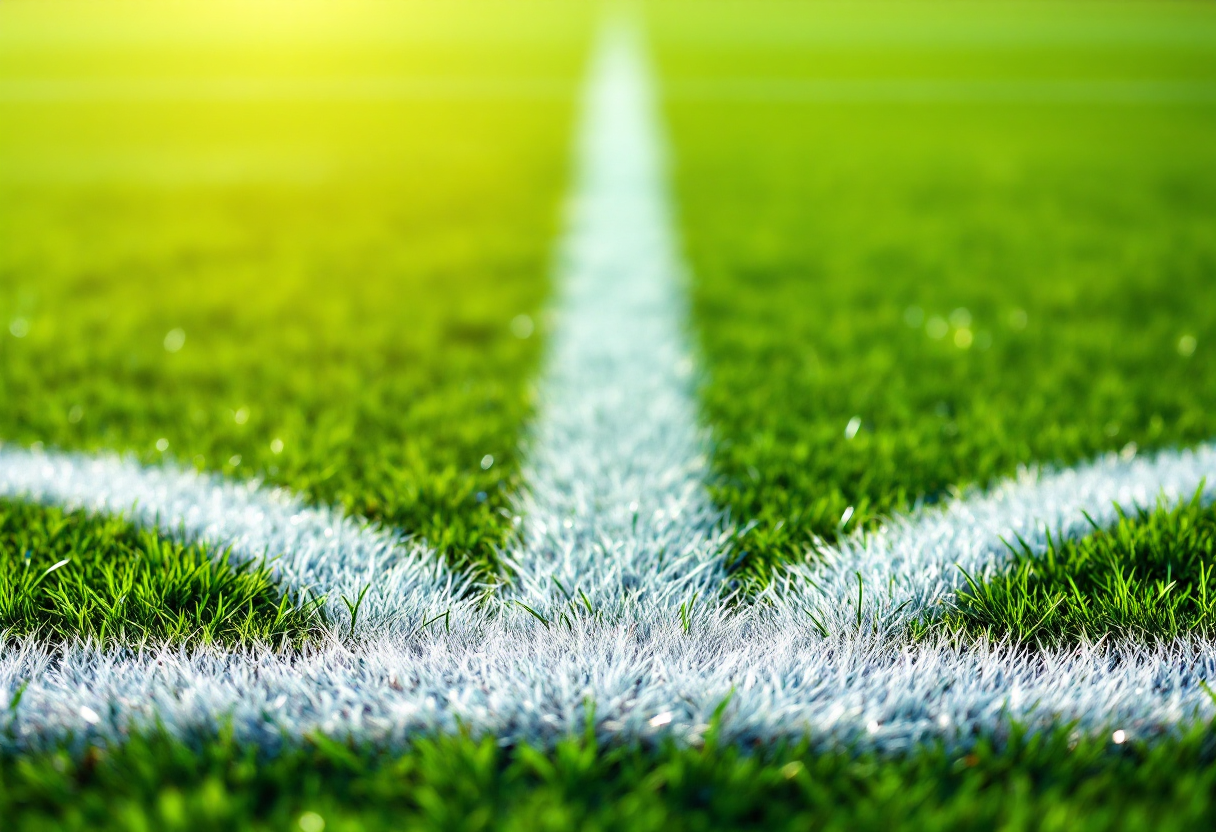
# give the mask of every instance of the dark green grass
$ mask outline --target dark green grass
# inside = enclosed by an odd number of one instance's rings
[[[695,316],[708,376],[702,402],[717,439],[713,495],[741,521],[759,523],[742,544],[745,570],[762,580],[774,562],[805,557],[813,534],[828,539],[969,484],[985,485],[1029,462],[1073,463],[1105,451],[1185,445],[1216,436],[1216,103],[1216,9],[1206,4],[923,4],[666,3],[651,7],[675,155],[683,230],[692,263]],[[1052,83],[1150,83],[1200,85],[1209,99],[1051,100]],[[984,82],[1016,93],[985,98]]]
[[[114,517],[101,517],[0,499],[0,633],[5,639],[34,634],[53,643],[87,638],[106,643],[142,644],[147,642],[176,644],[299,643],[317,629],[316,601],[306,601],[281,593],[265,562],[230,563],[226,553],[200,544],[186,545]]]
[[[1120,511],[1118,524],[1076,540],[1051,539],[1045,552],[1034,553],[1023,540],[1014,549],[1014,559],[1007,572],[987,580],[967,575],[968,587],[958,593],[950,610],[928,628],[1025,644],[1073,644],[1109,636],[1143,641],[1166,640],[1189,633],[1209,637],[1216,631],[1216,508],[1202,505],[1199,496],[1177,507],[1158,506],[1155,510],[1140,510],[1129,516]]]
[[[37,91],[47,78],[68,84],[67,98],[0,97],[0,380],[0,441],[67,449],[133,451],[146,463],[177,462],[238,477],[256,476],[422,537],[449,557],[492,572],[495,551],[513,527],[507,496],[518,488],[518,442],[531,407],[527,383],[535,370],[543,328],[538,314],[548,289],[549,256],[564,181],[574,98],[585,46],[586,11],[575,6],[548,8],[544,15],[489,2],[468,13],[453,4],[330,8],[322,4],[294,13],[289,27],[224,4],[104,4],[66,11],[53,4],[17,3],[0,8],[0,82]],[[328,96],[367,79],[505,85],[509,93],[478,98]],[[294,92],[281,99],[192,97],[191,90],[234,79],[322,91],[315,100]],[[552,96],[525,94],[535,80],[558,84]],[[148,99],[137,93],[148,82],[164,93]]]
[[[404,754],[319,740],[289,747],[268,759],[224,736],[185,744],[158,734],[136,734],[121,744],[72,754],[62,748],[28,755],[0,754],[0,815],[11,830],[306,830],[550,830],[916,830],[1176,830],[1204,828],[1216,820],[1216,774],[1210,726],[1199,726],[1182,736],[1162,739],[1151,746],[1134,737],[1117,746],[1110,736],[1080,737],[1067,727],[1033,737],[1017,730],[997,742],[983,741],[962,753],[932,743],[905,754],[885,757],[852,749],[815,752],[801,745],[741,750],[708,742],[703,749],[597,747],[593,740],[573,736],[548,753],[528,747],[502,748],[493,739],[421,738]]]

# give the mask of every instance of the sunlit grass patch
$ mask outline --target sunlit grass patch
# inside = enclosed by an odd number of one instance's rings
[[[1184,446],[1216,436],[1216,238],[1209,231],[1216,208],[1216,74],[1208,57],[1216,43],[1216,15],[1204,4],[726,3],[657,3],[651,15],[674,148],[676,188],[691,267],[695,320],[706,363],[703,409],[716,437],[714,497],[741,521],[758,523],[740,546],[745,571],[763,581],[773,564],[807,556],[813,535],[831,539],[971,484],[986,485],[1028,463],[1071,464],[1104,452]]]
[[[280,589],[265,561],[232,562],[225,551],[203,544],[185,544],[148,529],[138,528],[123,519],[0,499],[0,634],[9,639],[32,634],[56,642],[90,639],[105,643],[138,644],[152,642],[184,645],[300,642],[318,629],[317,599],[296,598]]]
[[[426,539],[452,561],[493,572],[495,550],[514,528],[508,496],[518,488],[518,443],[532,404],[528,390],[545,332],[541,316],[566,169],[577,84],[583,68],[588,14],[581,7],[487,2],[434,4],[326,3],[112,3],[78,4],[7,3],[0,10],[0,384],[0,439],[25,445],[133,452],[149,464],[168,460],[237,477],[255,476]]]
[[[1120,510],[1117,524],[1072,541],[1050,537],[1045,551],[1035,552],[1023,541],[1016,542],[1012,564],[1003,573],[989,578],[967,575],[967,587],[959,591],[947,613],[925,628],[1027,644],[1068,644],[1108,637],[1146,641],[1166,640],[1191,633],[1207,637],[1216,632],[1216,507],[1203,505],[1198,494],[1190,501],[1172,508],[1164,505],[1127,514]]]

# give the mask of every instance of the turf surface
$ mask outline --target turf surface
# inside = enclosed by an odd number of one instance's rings
[[[711,736],[703,748],[599,747],[592,737],[571,737],[547,753],[526,746],[503,750],[493,739],[419,738],[406,753],[320,741],[288,747],[268,759],[221,736],[187,744],[158,734],[140,734],[113,748],[94,748],[81,757],[62,747],[24,757],[0,754],[0,813],[14,820],[13,830],[142,829],[459,830],[631,830],[920,830],[925,829],[1164,830],[1201,828],[1214,819],[1216,780],[1208,725],[1150,746],[1124,732],[1081,739],[1066,726],[1051,734],[1030,737],[1018,732],[959,751],[934,744],[890,758],[853,748],[816,752],[804,746],[751,751],[716,746]]]
[[[1072,463],[1103,451],[1185,445],[1216,434],[1216,235],[1216,12],[1207,4],[773,4],[746,3],[654,5],[651,16],[677,165],[675,178],[692,272],[696,323],[707,365],[703,405],[717,438],[715,497],[741,521],[758,523],[743,545],[745,570],[762,580],[774,563],[805,556],[812,535],[831,538],[969,484],[986,484],[1026,463]]]
[[[319,628],[316,599],[294,598],[280,590],[266,561],[232,564],[226,553],[201,544],[186,545],[113,517],[100,517],[0,499],[0,640],[34,634],[51,642],[73,642],[80,638],[129,645],[154,643],[184,645],[301,642]]]
[[[71,449],[132,451],[149,463],[171,459],[236,476],[257,476],[425,538],[456,562],[468,559],[487,570],[512,524],[506,496],[516,488],[520,429],[531,409],[527,382],[536,366],[559,197],[564,190],[573,108],[585,57],[587,10],[574,6],[535,7],[523,15],[507,4],[352,6],[269,4],[109,4],[99,7],[18,2],[0,8],[0,382],[0,440]]]
[[[5,3],[0,15],[0,439],[68,448],[132,450],[151,463],[170,457],[235,476],[259,476],[429,538],[451,558],[489,569],[511,525],[506,494],[518,486],[516,450],[544,327],[541,309],[583,48],[586,8],[554,5],[533,20],[504,5],[419,6],[335,16],[311,4],[291,18],[229,6],[93,8]],[[1032,461],[1073,461],[1103,450],[1149,448],[1210,438],[1216,364],[1212,240],[1216,15],[1200,5],[853,5],[658,3],[649,9],[664,76],[701,346],[709,362],[704,408],[718,436],[716,499],[754,527],[744,567],[761,580],[773,562],[802,556],[813,533],[829,537]],[[1179,738],[1078,737],[1066,726],[1045,737],[982,738],[966,753],[933,746],[882,759],[860,749],[608,748],[574,737],[551,752],[455,737],[423,740],[401,753],[317,741],[265,758],[227,738],[138,735],[113,748],[77,744],[40,755],[0,751],[0,814],[21,829],[124,828],[838,828],[1193,828],[1212,819],[1210,725]],[[200,550],[176,548],[113,522],[8,505],[18,537],[66,524],[105,545],[62,544],[87,556],[97,580],[68,584],[69,603],[94,615],[78,625],[47,623],[47,598],[25,605],[20,627],[118,637],[143,636],[158,616],[114,614],[116,595],[91,595],[170,552],[170,574],[212,585]],[[1098,536],[1060,554],[1106,553],[1077,609],[1093,604],[1134,546]],[[255,569],[238,580],[262,603],[244,623],[209,638],[261,638],[277,597]],[[1185,511],[1129,520],[1130,541],[1176,536]],[[28,601],[69,575],[75,559],[21,597]],[[1174,611],[1185,626],[1206,571]],[[1066,637],[1099,625],[1074,617],[1058,623]],[[194,638],[182,626],[150,637]]]

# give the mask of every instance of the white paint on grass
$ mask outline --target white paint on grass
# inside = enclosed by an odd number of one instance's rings
[[[18,709],[3,711],[0,741],[27,748],[66,736],[121,738],[130,728],[158,723],[180,733],[230,720],[240,737],[270,744],[311,731],[404,743],[417,731],[470,731],[545,743],[583,728],[587,702],[594,702],[598,730],[605,739],[669,735],[696,742],[719,703],[731,696],[722,727],[723,738],[741,741],[810,734],[819,743],[847,739],[897,750],[934,735],[962,745],[1017,720],[1041,727],[1076,718],[1085,729],[1149,736],[1214,711],[1201,682],[1216,676],[1216,645],[1184,640],[1157,648],[1098,646],[1033,654],[1005,647],[910,644],[902,634],[905,620],[932,608],[958,585],[957,561],[980,573],[1005,559],[1001,538],[1016,532],[1041,545],[1044,524],[1077,534],[1085,511],[1110,520],[1111,500],[1150,505],[1160,491],[1183,497],[1216,468],[1216,451],[1168,452],[1144,461],[1105,459],[1067,472],[1026,475],[991,492],[920,513],[825,553],[829,568],[815,573],[792,570],[763,603],[734,610],[718,601],[723,536],[702,489],[705,448],[695,424],[683,327],[680,273],[663,193],[661,158],[637,44],[619,29],[605,37],[589,87],[576,205],[559,266],[559,315],[527,472],[532,486],[519,505],[529,517],[521,548],[509,554],[515,577],[502,596],[540,610],[548,625],[514,604],[480,606],[465,599],[424,549],[280,494],[177,470],[150,470],[115,458],[0,451],[0,493],[104,511],[127,511],[141,521],[232,544],[239,558],[281,552],[284,579],[338,596],[375,580],[370,612],[351,643],[336,635],[298,655],[258,646],[235,649],[103,649],[84,644],[50,647],[27,638],[0,653],[0,691],[11,695],[27,684]],[[578,589],[591,609],[563,603]],[[856,572],[865,588],[857,604]]]
[[[123,516],[191,540],[201,540],[232,548],[231,556],[242,561],[268,557],[277,576],[294,590],[327,597],[327,612],[338,621],[350,620],[340,596],[355,599],[363,587],[371,585],[359,615],[365,622],[408,621],[450,606],[463,591],[463,580],[444,571],[432,550],[418,542],[358,522],[333,509],[306,507],[301,499],[281,489],[263,489],[255,482],[240,483],[174,466],[148,468],[116,455],[91,456],[73,453],[47,453],[0,446],[0,496],[22,498],[41,503]]]
[[[1153,508],[1160,498],[1172,503],[1193,496],[1203,483],[1203,502],[1216,501],[1216,446],[1203,445],[1196,448],[1131,459],[1112,454],[1067,470],[1042,472],[1028,470],[988,492],[892,520],[879,533],[849,538],[824,551],[816,569],[792,568],[786,575],[785,602],[813,610],[827,629],[837,633],[856,628],[858,581],[863,584],[861,612],[866,619],[886,621],[893,633],[911,619],[933,611],[966,583],[963,570],[980,580],[990,577],[1006,564],[1019,537],[1035,551],[1045,551],[1049,532],[1055,539],[1080,537],[1093,530],[1088,517],[1103,528],[1117,521],[1116,503],[1129,511],[1134,507]]]
[[[677,607],[694,595],[715,595],[723,577],[721,519],[704,490],[709,448],[697,425],[692,359],[685,337],[684,276],[667,199],[662,152],[645,64],[632,29],[609,27],[601,38],[586,88],[573,202],[556,269],[557,306],[539,412],[524,473],[528,488],[518,509],[526,524],[521,546],[508,557],[515,585],[509,597],[552,610],[582,591],[596,605],[644,602],[650,606]]]

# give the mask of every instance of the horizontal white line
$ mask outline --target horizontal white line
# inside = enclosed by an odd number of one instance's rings
[[[1213,716],[1212,701],[1200,682],[1216,678],[1216,646],[1185,641],[1155,650],[1092,648],[1032,655],[1003,648],[913,645],[877,637],[851,635],[822,639],[800,618],[757,609],[733,615],[719,609],[693,609],[686,633],[681,615],[640,605],[605,623],[582,620],[546,627],[521,610],[493,617],[465,607],[419,633],[381,634],[353,647],[334,643],[296,659],[257,647],[232,652],[155,650],[132,656],[81,646],[58,648],[28,642],[7,647],[0,659],[0,690],[11,693],[29,683],[7,729],[17,745],[37,745],[68,734],[116,737],[159,722],[174,732],[213,727],[230,718],[240,738],[272,744],[312,731],[399,744],[417,732],[468,730],[543,744],[582,729],[587,704],[594,704],[600,736],[619,739],[663,733],[694,742],[719,704],[731,697],[721,730],[727,741],[809,736],[818,743],[846,738],[896,751],[933,736],[964,745],[1015,720],[1038,728],[1076,719],[1087,732],[1122,728],[1134,737],[1153,737],[1178,725]],[[104,717],[96,726],[85,720],[90,711]]]

